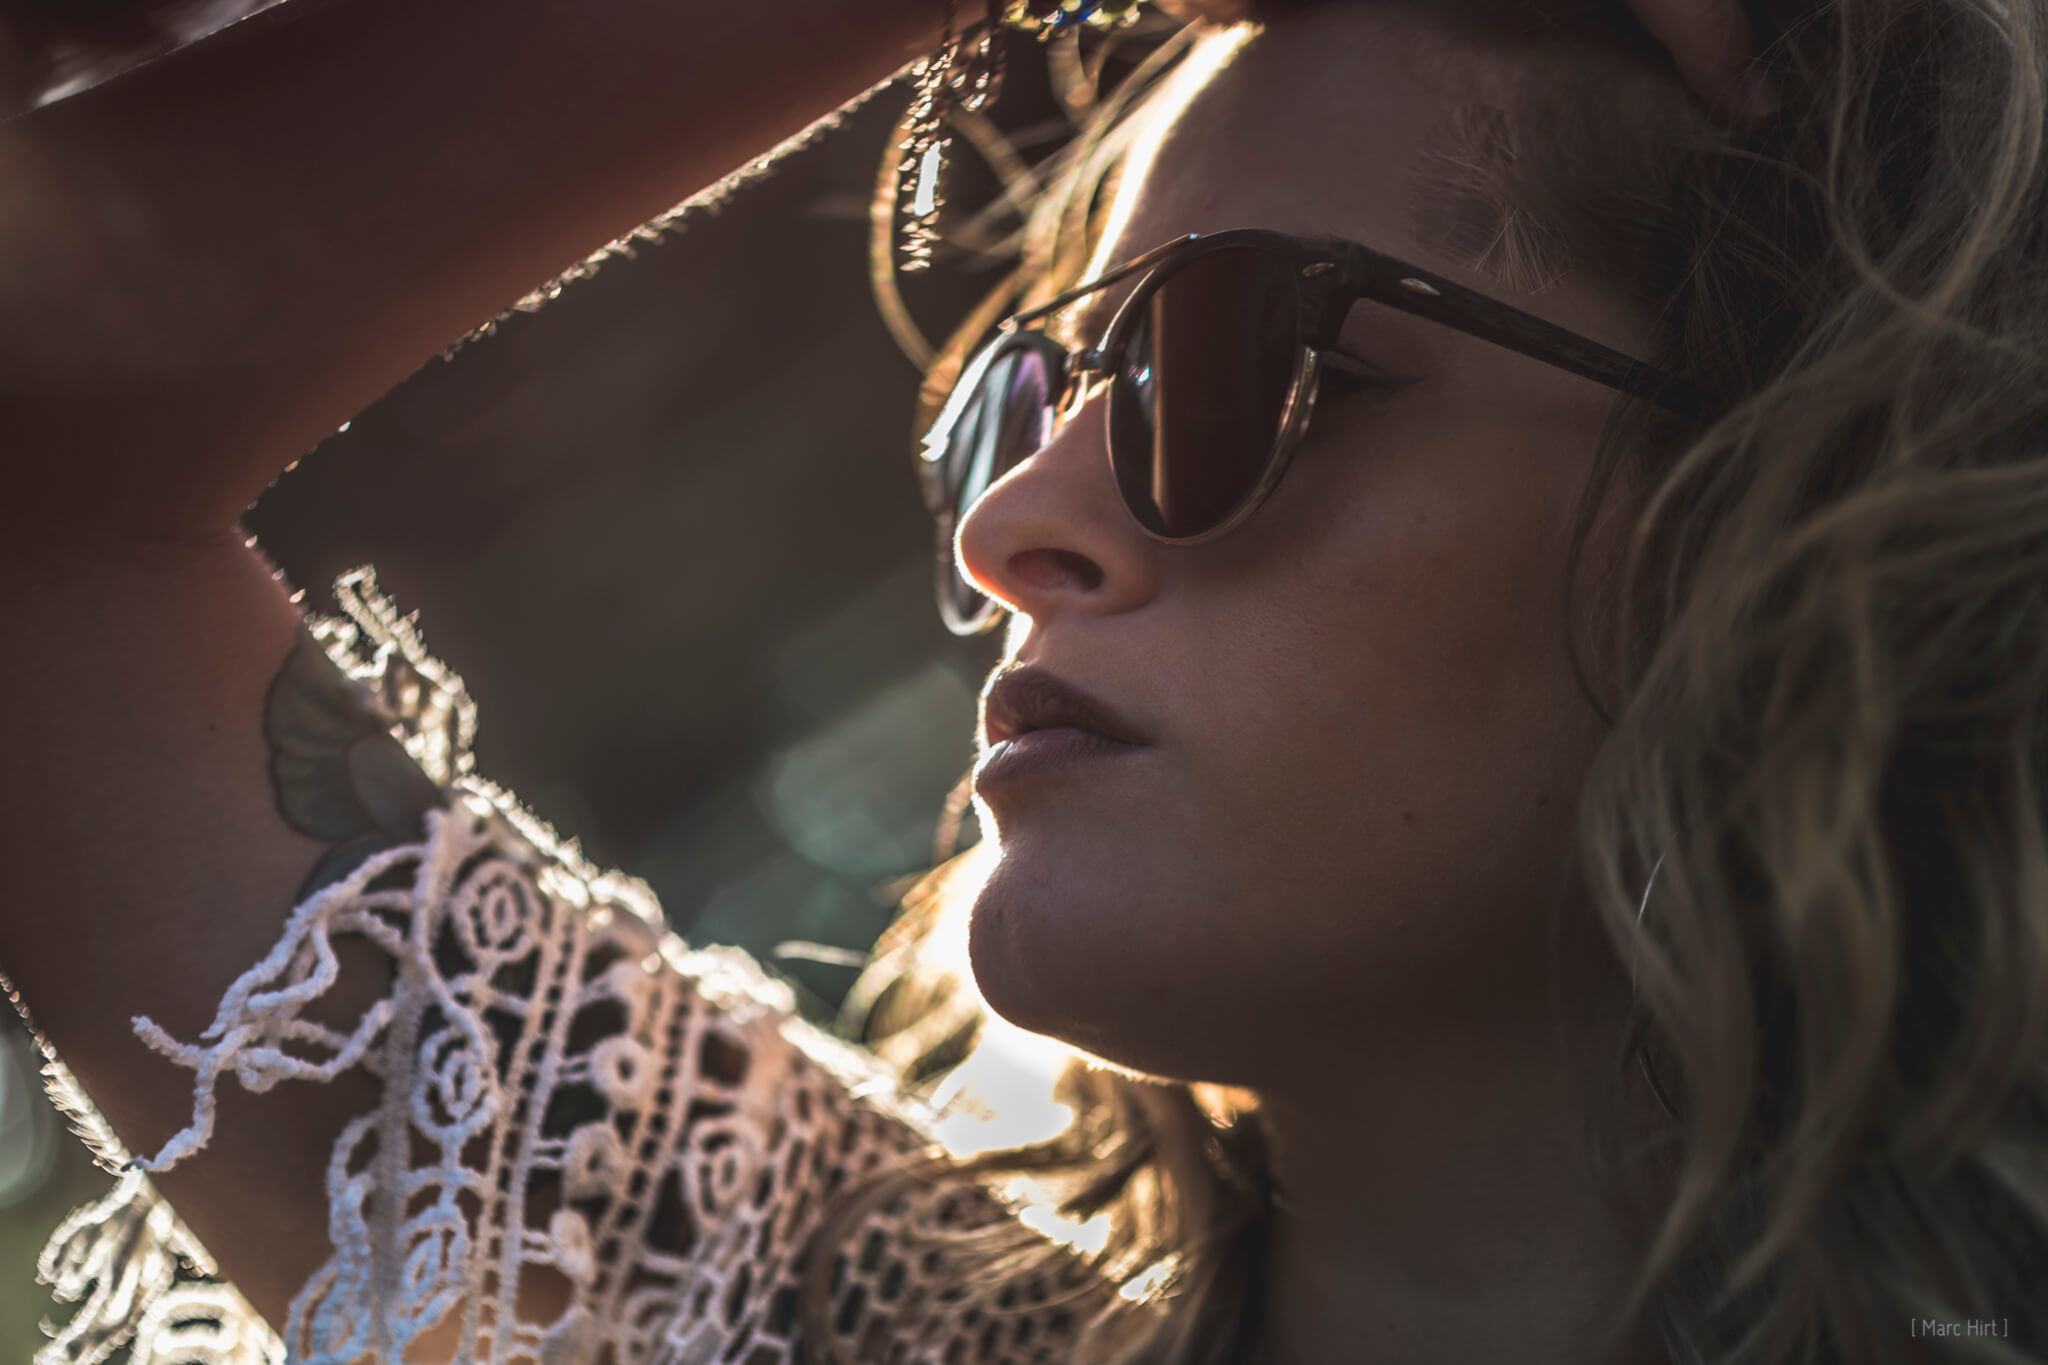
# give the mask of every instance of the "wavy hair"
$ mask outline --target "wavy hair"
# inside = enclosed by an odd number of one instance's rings
[[[1590,899],[1637,991],[1637,1015],[1614,1060],[1611,1102],[1589,1118],[1645,1249],[1640,1273],[1609,1327],[1653,1322],[1676,1363],[1927,1360],[2048,1363],[2048,434],[2048,4],[2038,0],[1759,0],[1748,7],[1786,106],[1761,126],[1723,129],[1681,102],[1618,2],[1458,0],[1428,13],[1469,45],[1444,51],[1447,81],[1471,42],[1497,46],[1525,78],[1437,159],[1446,190],[1497,207],[1526,249],[1495,253],[1500,270],[1585,267],[1635,298],[1656,321],[1650,361],[1728,399],[1711,423],[1685,427],[1627,400],[1615,407],[1572,536],[1574,659],[1608,729],[1580,797],[1577,853]],[[1076,1120],[1052,1142],[919,1169],[917,1179],[1063,1178],[1070,1213],[1111,1215],[1104,1273],[1128,1292],[1110,1299],[1090,1360],[1188,1365],[1222,1359],[1253,1323],[1269,1184],[1254,1098],[1204,1087],[1156,1084],[1076,1062],[1060,1082]],[[948,937],[977,879],[972,850],[921,883],[851,997],[848,1027],[918,1083],[957,1065],[988,1021]],[[1080,258],[1132,121],[1107,115],[1071,155],[1032,218],[1016,292],[1049,292]],[[1651,1132],[1626,1116],[1643,1075],[1671,1117]],[[931,368],[941,390],[963,349],[1007,302],[974,319]],[[1595,556],[1596,531],[1612,527],[1621,551]]]

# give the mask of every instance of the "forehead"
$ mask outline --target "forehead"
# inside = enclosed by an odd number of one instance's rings
[[[1152,120],[1133,153],[1096,261],[1113,264],[1180,234],[1253,226],[1309,235],[1345,237],[1427,265],[1455,266],[1415,238],[1410,221],[1410,183],[1421,149],[1486,82],[1482,58],[1461,63],[1449,37],[1416,15],[1390,6],[1332,5],[1253,31],[1207,35],[1147,116]],[[1444,73],[1453,64],[1469,65],[1454,89]]]

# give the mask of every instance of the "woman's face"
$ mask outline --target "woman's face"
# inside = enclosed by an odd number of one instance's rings
[[[987,494],[960,528],[959,557],[977,585],[1015,608],[1007,658],[1041,666],[1115,710],[1150,742],[982,788],[977,796],[1001,858],[973,910],[970,938],[975,978],[992,1007],[1015,1023],[1151,1073],[1256,1086],[1327,1071],[1333,1056],[1528,1028],[1548,982],[1608,971],[1590,933],[1550,936],[1554,922],[1586,924],[1568,869],[1574,802],[1599,729],[1568,662],[1564,568],[1572,517],[1612,392],[1548,366],[1371,303],[1351,312],[1342,348],[1402,384],[1323,404],[1281,487],[1248,523],[1215,542],[1170,548],[1145,537],[1120,506],[1106,457],[1100,398]],[[1346,4],[1276,24],[1230,57],[1156,141],[1103,261],[1123,260],[1181,233],[1253,226],[1352,239],[1461,280],[1617,348],[1641,355],[1643,320],[1581,271],[1529,295],[1474,272],[1411,227],[1417,159],[1473,96],[1426,74],[1458,59],[1451,38],[1381,8]]]

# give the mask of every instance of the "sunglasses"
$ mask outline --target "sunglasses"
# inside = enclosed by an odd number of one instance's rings
[[[1123,506],[1143,532],[1162,543],[1186,546],[1219,537],[1241,524],[1273,493],[1304,435],[1321,386],[1351,378],[1328,359],[1353,303],[1368,299],[1502,346],[1698,421],[1714,407],[1708,396],[1682,381],[1577,334],[1356,243],[1249,228],[1180,237],[1007,320],[963,368],[923,440],[919,463],[923,494],[938,524],[938,603],[948,629],[962,636],[992,627],[1004,609],[961,576],[952,550],[955,529],[990,485],[1051,441],[1060,417],[1077,409],[1084,394],[1106,380],[1107,452]],[[1086,296],[1145,271],[1094,347],[1074,351],[1033,325]]]

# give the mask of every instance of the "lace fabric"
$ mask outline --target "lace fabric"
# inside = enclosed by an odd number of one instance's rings
[[[127,1344],[135,1365],[396,1365],[431,1336],[436,1356],[482,1365],[683,1365],[684,1361],[792,1365],[829,1346],[840,1360],[1012,1364],[1071,1359],[1101,1283],[1081,1255],[1019,1257],[1014,1276],[964,1280],[941,1228],[1017,1232],[1011,1209],[980,1186],[884,1181],[832,1245],[810,1246],[834,1197],[851,1182],[928,1153],[934,1116],[906,1097],[882,1063],[799,1019],[788,989],[737,949],[691,948],[667,930],[645,885],[597,869],[470,769],[475,713],[458,678],[426,655],[413,629],[360,569],[336,585],[344,617],[312,623],[313,633],[355,685],[374,692],[411,757],[448,794],[419,841],[381,849],[296,907],[271,952],[236,981],[198,1041],[178,1041],[145,1019],[136,1028],[150,1046],[195,1073],[193,1121],[148,1160],[131,1160],[53,1055],[45,1074],[77,1130],[121,1177],[114,1191],[60,1226],[39,1267],[59,1298],[82,1305],[37,1358],[38,1365],[94,1365]],[[224,1077],[258,1093],[292,1081],[323,1082],[358,1067],[379,1079],[381,1104],[348,1125],[333,1149],[326,1188],[332,1255],[293,1300],[281,1340],[227,1283],[147,1178],[205,1149]],[[391,961],[395,984],[351,1023],[333,1028],[307,1016],[339,976],[333,944],[346,935],[374,943]],[[830,1255],[830,1342],[804,1343],[797,1301],[808,1254]]]

